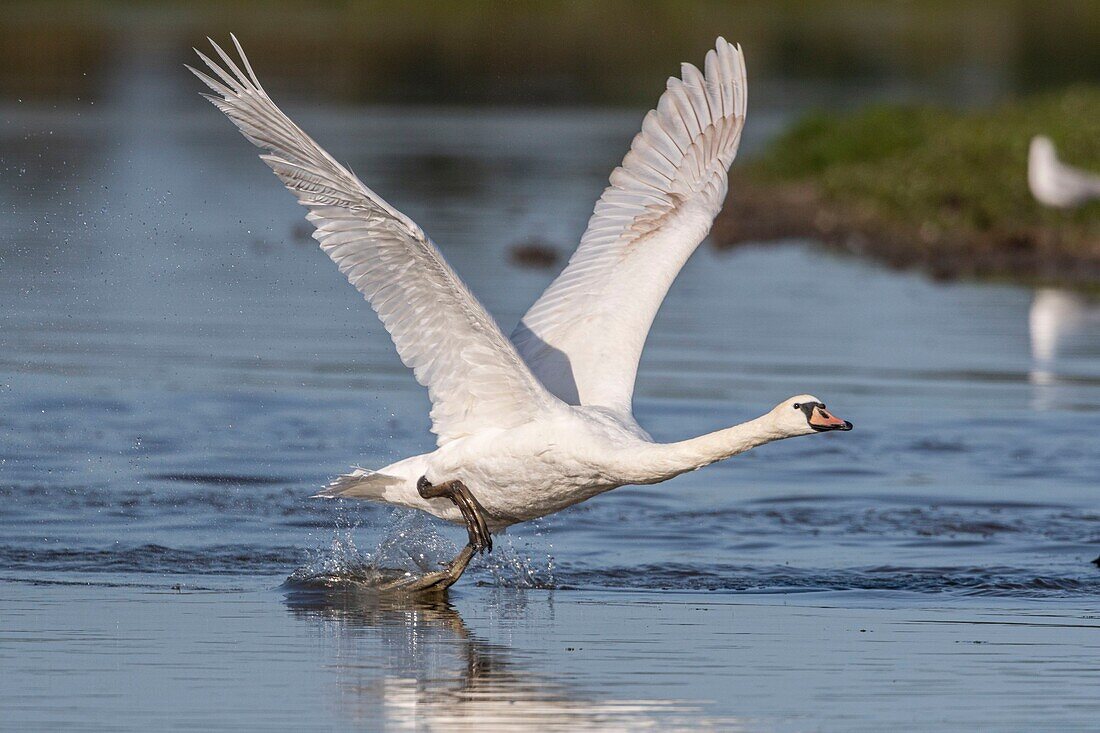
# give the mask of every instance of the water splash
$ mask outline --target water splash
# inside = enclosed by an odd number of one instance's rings
[[[451,559],[458,551],[458,547],[440,532],[435,523],[422,511],[395,510],[386,534],[370,555],[375,566],[425,572],[438,569],[441,564]]]
[[[555,587],[554,571],[555,567],[554,557],[551,553],[553,545],[544,544],[541,540],[543,535],[542,524],[537,520],[529,525],[534,529],[533,536],[508,534],[497,536],[494,543],[494,551],[485,559],[485,568],[492,580],[482,580],[480,584],[506,588],[535,589],[546,589]]]
[[[396,509],[391,516],[386,532],[373,550],[365,553],[356,547],[354,536],[361,523],[344,514],[338,515],[331,539],[327,546],[311,551],[306,565],[294,571],[287,580],[287,584],[296,587],[333,587],[349,585],[376,586],[401,575],[435,570],[456,554],[457,548],[432,525],[423,513]]]
[[[424,513],[398,509],[391,514],[383,537],[371,551],[365,553],[356,546],[355,535],[360,528],[360,521],[342,513],[337,516],[331,538],[327,544],[308,552],[306,564],[293,572],[286,582],[295,587],[331,588],[345,585],[374,586],[402,575],[433,572],[457,554],[459,548],[441,532],[437,522]],[[471,574],[479,576],[479,584],[507,588],[550,588],[555,587],[552,548],[541,541],[541,526],[536,524],[532,535],[497,535],[493,552],[482,556]]]

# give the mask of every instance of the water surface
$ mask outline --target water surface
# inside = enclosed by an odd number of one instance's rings
[[[705,245],[688,264],[656,321],[641,367],[635,408],[641,423],[659,439],[679,439],[754,417],[791,395],[810,391],[856,425],[855,431],[781,442],[659,486],[623,488],[538,523],[513,528],[443,603],[409,606],[319,587],[301,578],[345,571],[371,552],[412,564],[445,558],[463,533],[373,505],[310,501],[312,491],[352,463],[374,468],[431,448],[425,394],[400,363],[379,323],[301,228],[301,211],[216,110],[151,106],[157,92],[138,69],[113,106],[102,111],[7,108],[3,114],[0,243],[0,657],[5,673],[0,702],[16,727],[393,727],[486,730],[523,720],[564,727],[840,730],[1088,727],[1100,712],[1096,702],[1100,533],[1094,422],[1100,410],[1100,308],[1077,295],[1004,286],[939,283],[821,252],[805,241],[718,252]],[[640,115],[598,111],[490,111],[293,108],[304,127],[428,232],[508,331],[556,271],[512,265],[510,247],[534,236],[567,253]],[[780,120],[754,117],[750,151]]]

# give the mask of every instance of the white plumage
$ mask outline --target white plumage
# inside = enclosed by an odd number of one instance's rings
[[[1100,176],[1067,165],[1059,160],[1053,141],[1044,136],[1036,136],[1031,141],[1028,160],[1028,183],[1033,196],[1044,205],[1057,208],[1074,208],[1095,200],[1100,200]]]
[[[720,38],[706,57],[705,73],[684,63],[681,79],[670,79],[655,111],[648,113],[621,166],[616,169],[568,266],[529,311],[509,341],[492,318],[464,286],[423,231],[340,165],[277,108],[261,85],[234,37],[242,68],[214,43],[224,67],[199,54],[215,76],[191,70],[216,93],[207,97],[232,120],[251,142],[268,152],[261,156],[307,209],[321,247],[374,308],[393,339],[402,360],[429,391],[438,449],[372,472],[360,468],[335,480],[319,496],[367,498],[417,508],[455,522],[463,518],[450,499],[422,499],[416,485],[421,476],[435,484],[459,479],[479,500],[493,529],[542,516],[624,484],[656,483],[776,439],[852,426],[829,415],[816,397],[805,395],[789,399],[756,420],[680,443],[658,444],[633,420],[631,400],[639,357],[655,314],[678,271],[708,232],[727,192],[727,171],[736,154],[746,110],[746,74],[741,50]]]
[[[670,78],[656,109],[648,113],[621,166],[614,170],[577,249],[565,269],[523,318],[512,337],[526,361],[551,391],[570,404],[600,405],[629,414],[637,367],[650,325],[679,270],[708,232],[727,195],[727,171],[736,154],[746,114],[747,84],[742,51],[720,38],[706,57],[705,76],[690,64],[682,64],[682,79]]]

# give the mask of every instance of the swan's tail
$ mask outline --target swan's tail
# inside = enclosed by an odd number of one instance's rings
[[[386,492],[400,487],[403,483],[403,479],[393,476],[360,468],[356,468],[353,472],[339,476],[331,481],[326,487],[311,498],[351,498],[387,501]]]
[[[349,473],[336,477],[323,489],[313,496],[317,498],[345,498],[375,501],[421,510],[450,521],[462,523],[462,514],[449,502],[430,502],[421,497],[417,488],[417,480],[427,472],[428,467],[425,455],[416,455],[384,467],[377,471],[356,467]]]

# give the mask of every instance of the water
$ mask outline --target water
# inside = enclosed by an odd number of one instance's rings
[[[801,391],[819,395],[856,430],[781,442],[656,487],[627,487],[505,535],[444,601],[427,605],[387,602],[317,580],[344,577],[372,557],[421,567],[449,556],[463,531],[373,505],[310,501],[311,492],[352,463],[373,468],[430,448],[426,395],[401,365],[377,320],[301,229],[301,212],[219,113],[189,102],[155,110],[156,88],[135,69],[131,88],[103,110],[5,107],[0,137],[0,570],[1,726],[142,729],[164,726],[488,730],[525,721],[547,728],[839,730],[1090,727],[1100,710],[1096,701],[1100,533],[1094,422],[1100,409],[1100,308],[1077,295],[1004,286],[937,283],[822,252],[803,242],[722,252],[705,245],[685,269],[654,326],[641,366],[636,403],[639,421],[659,439],[678,439],[749,419]],[[304,127],[424,228],[508,330],[557,270],[523,269],[509,262],[509,247],[534,235],[567,253],[641,116],[616,112],[305,108],[287,107]],[[750,123],[749,151],[781,121],[762,113]]]

